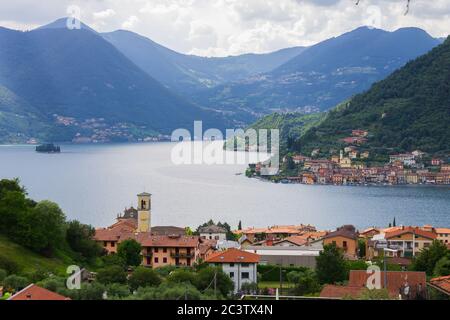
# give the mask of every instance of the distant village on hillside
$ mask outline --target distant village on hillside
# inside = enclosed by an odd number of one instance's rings
[[[277,180],[286,183],[300,183],[310,185],[314,184],[331,185],[405,185],[409,184],[414,185],[420,184],[435,185],[450,185],[450,164],[447,158],[428,157],[426,153],[417,150],[409,153],[399,154],[393,154],[389,156],[389,162],[381,166],[372,166],[367,164],[372,152],[363,147],[367,140],[369,132],[365,130],[352,130],[352,136],[340,140],[347,145],[343,150],[327,159],[319,158],[320,149],[313,150],[310,156],[298,154],[284,156],[283,161],[283,166],[277,176]],[[264,167],[270,166],[270,163],[257,163],[249,166],[247,177],[257,176],[265,178],[273,178],[269,176],[264,177]]]

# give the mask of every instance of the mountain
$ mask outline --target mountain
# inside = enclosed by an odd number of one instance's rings
[[[42,121],[52,129],[46,132],[49,138],[56,139],[71,140],[75,134],[104,136],[112,126],[116,128],[113,136],[118,139],[129,139],[131,131],[137,136],[158,133],[167,134],[177,128],[191,128],[194,120],[204,120],[205,126],[222,128],[224,122],[217,113],[197,107],[170,91],[135,65],[113,46],[99,35],[87,29],[71,30],[65,28],[48,27],[26,32],[22,32],[0,28],[0,85],[3,89],[5,98],[14,101],[13,108],[18,110],[17,117],[26,114],[32,114],[37,125]],[[35,127],[23,132],[19,121],[15,124],[18,135],[31,136]],[[8,112],[10,119],[12,111],[1,108],[2,114]],[[6,129],[3,125],[1,130],[16,133],[13,128]]]
[[[445,42],[426,54],[409,63],[386,79],[375,84],[367,92],[358,95],[328,113],[327,117],[318,126],[311,129],[296,143],[296,150],[307,153],[314,148],[321,148],[322,153],[329,153],[331,149],[338,150],[342,147],[341,138],[350,136],[353,129],[363,129],[369,132],[368,141],[363,147],[381,154],[418,150],[434,153],[450,154],[450,148],[450,40],[450,36]]]
[[[301,53],[305,48],[297,47],[285,49],[267,54],[248,54],[237,56],[210,58],[182,54],[169,49],[145,37],[129,31],[119,30],[114,32],[101,34],[101,35],[144,71],[174,91],[187,96],[194,92],[228,82],[235,81],[260,73],[271,71]]]
[[[232,112],[239,113],[243,112],[254,116],[281,111],[305,111],[310,112],[326,110],[346,99],[369,88],[373,83],[384,78],[413,59],[427,52],[439,44],[439,40],[433,38],[424,31],[416,28],[405,28],[392,32],[362,27],[337,37],[327,40],[308,48],[300,54],[271,72],[254,76],[241,81],[223,85],[201,92],[193,97],[198,104],[218,108]]]

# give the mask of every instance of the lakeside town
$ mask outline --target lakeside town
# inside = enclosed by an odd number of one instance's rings
[[[437,157],[429,156],[424,152],[417,150],[407,153],[389,155],[389,163],[374,164],[370,161],[371,153],[370,149],[364,148],[364,144],[368,141],[369,132],[365,130],[352,130],[352,135],[339,141],[346,145],[343,149],[327,158],[319,158],[320,149],[313,150],[310,156],[298,154],[288,155],[283,158],[283,166],[275,177],[277,182],[290,183],[298,183],[310,185],[318,184],[325,185],[416,185],[420,184],[429,185],[450,185],[450,165],[448,157]],[[270,160],[265,163],[251,164],[247,172],[248,177],[260,177],[274,180],[272,176],[264,176],[264,167],[270,167]],[[291,173],[296,173],[295,177]]]
[[[82,281],[90,284],[137,283],[131,296],[138,297],[145,288],[161,284],[161,277],[167,277],[166,282],[195,284],[196,273],[205,272],[209,289],[214,284],[213,295],[208,299],[218,299],[217,290],[221,290],[221,297],[231,299],[362,299],[422,300],[429,299],[450,299],[450,228],[446,226],[398,226],[395,218],[387,227],[370,227],[359,231],[351,224],[338,227],[334,230],[318,230],[315,226],[302,224],[296,225],[273,226],[264,228],[243,227],[241,221],[235,231],[226,223],[209,221],[194,231],[189,227],[161,226],[152,226],[152,195],[144,192],[137,196],[137,208],[132,207],[117,215],[116,221],[110,226],[93,230],[92,238],[102,250],[103,260],[108,262],[108,266],[92,272],[87,267],[78,272]],[[45,281],[40,285],[33,283],[11,293],[7,291],[8,281],[4,280],[0,292],[0,296],[9,300],[70,300],[73,291],[57,288],[54,282],[50,285]],[[109,299],[118,288],[102,287],[95,299]],[[134,249],[134,267],[129,266],[125,274],[120,260],[125,255],[129,260]],[[219,273],[222,289],[217,289]],[[187,297],[189,292],[183,291],[180,297]]]

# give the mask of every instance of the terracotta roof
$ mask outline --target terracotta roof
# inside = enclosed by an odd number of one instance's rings
[[[435,231],[436,229],[436,233],[441,234],[446,234],[444,233],[450,234],[450,228],[436,228]]]
[[[441,277],[435,278],[430,280],[430,284],[436,287],[450,295],[450,276],[443,276],[445,277]]]
[[[148,233],[138,233],[135,237],[138,242],[144,247],[175,247],[192,248],[196,248],[199,244],[201,239],[197,236],[181,236],[177,235],[171,236],[155,236]]]
[[[346,225],[339,228],[335,231],[328,234],[323,238],[326,239],[337,237],[344,237],[349,239],[356,240],[358,237],[358,235],[354,227],[350,225]]]
[[[252,253],[247,252],[232,248],[222,252],[217,252],[210,255],[206,260],[206,262],[211,263],[258,263],[260,259],[259,255]]]
[[[436,234],[426,231],[419,229],[421,228],[413,227],[405,227],[395,231],[386,233],[385,238],[388,239],[402,235],[408,233],[415,233],[415,234],[425,238],[432,239],[436,239]]]
[[[417,286],[420,284],[424,286],[426,285],[426,276],[425,272],[421,272],[399,271],[401,272],[387,271],[387,288],[391,296],[396,297],[399,293],[402,286],[407,282],[411,288],[412,292],[412,295],[415,295]],[[365,287],[367,283],[367,279],[371,276],[370,272],[369,275],[366,270],[351,270],[350,273],[348,285],[355,287]],[[385,272],[381,272],[382,285],[383,285],[384,273]]]
[[[353,297],[354,298],[358,298],[364,289],[364,287],[348,286],[347,286],[326,285],[323,289],[320,294],[320,297],[325,298],[339,298],[341,299],[347,296]]]
[[[154,226],[156,227],[151,227],[151,231],[152,235],[158,236],[165,235],[184,235],[186,234],[186,230],[183,228],[171,226]]]
[[[40,287],[34,284],[32,284],[10,297],[8,300],[64,300],[71,300],[71,299],[58,294],[48,290]]]
[[[299,236],[291,236],[276,242],[273,244],[279,244],[283,242],[289,242],[297,246],[300,246],[306,244],[308,241],[308,236],[301,235]]]

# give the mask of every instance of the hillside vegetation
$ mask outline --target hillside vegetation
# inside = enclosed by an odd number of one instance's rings
[[[450,38],[429,53],[416,59],[394,73],[386,79],[373,85],[371,89],[364,93],[356,96],[348,102],[329,112],[326,117],[319,125],[308,130],[294,145],[294,149],[307,154],[314,148],[321,148],[322,154],[341,146],[339,139],[350,135],[353,129],[363,129],[369,131],[368,143],[364,146],[382,153],[409,151],[418,149],[426,152],[447,154],[450,150]]]

